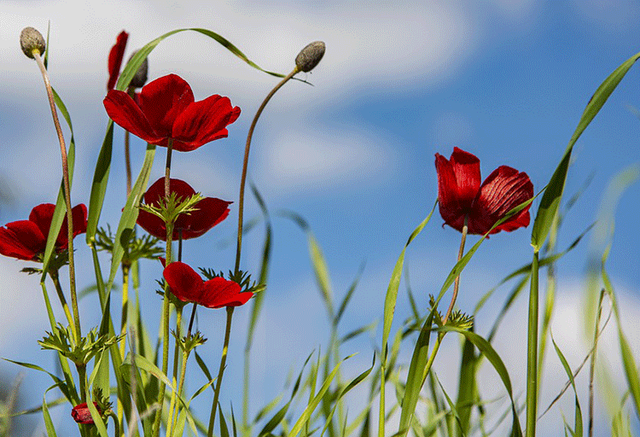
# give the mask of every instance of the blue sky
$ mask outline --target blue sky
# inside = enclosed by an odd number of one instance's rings
[[[52,201],[60,175],[58,151],[38,70],[17,48],[20,29],[31,25],[44,32],[51,21],[50,73],[55,87],[71,111],[78,150],[73,202],[88,202],[88,188],[107,119],[101,103],[105,93],[107,53],[122,28],[130,32],[127,54],[168,30],[184,27],[204,27],[224,35],[262,67],[287,73],[297,52],[312,40],[326,41],[326,57],[313,73],[305,76],[314,86],[291,82],[277,95],[258,124],[251,158],[250,179],[258,186],[274,217],[274,252],[267,299],[256,346],[256,404],[268,401],[283,383],[287,370],[281,362],[302,364],[302,358],[326,339],[324,316],[308,259],[305,236],[292,222],[276,215],[285,208],[306,217],[326,256],[336,296],[342,296],[363,262],[367,264],[344,330],[381,318],[384,295],[393,265],[410,232],[429,213],[437,194],[434,153],[449,156],[455,145],[480,157],[483,177],[502,164],[528,173],[537,191],[549,180],[592,92],[618,65],[640,50],[639,0],[579,1],[494,0],[481,2],[225,2],[113,1],[107,5],[98,2],[4,1],[0,13],[0,52],[4,63],[0,73],[0,173],[14,202],[0,206],[1,224],[25,218],[35,204]],[[244,111],[228,136],[191,153],[174,155],[173,177],[185,179],[203,194],[236,201],[242,151],[247,128],[261,100],[275,82],[273,78],[253,70],[198,33],[182,33],[163,42],[150,56],[150,78],[176,72],[190,83],[198,100],[215,93],[229,96]],[[629,107],[640,108],[637,65],[630,72],[577,144],[566,190],[567,198],[593,179],[568,216],[558,242],[562,249],[596,219],[606,187],[617,173],[640,161],[638,138],[640,121]],[[24,263],[2,258],[0,356],[32,362],[42,357],[35,342],[47,327],[37,280],[16,273]],[[492,236],[463,273],[460,308],[470,313],[480,295],[511,271],[531,260],[530,229]],[[609,269],[631,319],[640,312],[637,227],[639,187],[636,183],[621,196]],[[406,255],[414,291],[426,306],[427,293],[436,293],[456,258],[459,233],[442,225],[437,213]],[[589,244],[587,240],[558,265],[560,281],[558,317],[553,331],[569,350],[575,367],[584,353],[573,336],[578,318]],[[204,237],[185,246],[187,262],[227,270],[233,265],[233,250],[218,245],[232,237],[237,210],[232,209],[230,218]],[[114,225],[124,198],[122,159],[116,145],[108,206],[102,222]],[[263,236],[257,229],[246,238],[244,268],[256,270]],[[477,318],[478,332],[485,332],[509,290],[503,289]],[[524,340],[524,324],[515,312],[512,331],[497,339],[499,349]],[[521,374],[525,346],[506,362],[515,376]],[[200,314],[200,326],[222,326],[223,314]],[[241,310],[234,322],[239,354],[246,324]],[[370,358],[368,339],[343,352],[360,352],[363,367]],[[28,375],[24,390],[39,393],[48,381]],[[148,288],[162,271],[150,262],[142,267]],[[86,299],[84,327],[89,328],[96,302]],[[161,176],[165,150],[159,150],[152,181]],[[632,325],[626,330],[636,351],[640,350],[640,338]],[[140,164],[143,143],[133,142],[134,168]],[[399,297],[397,321],[408,314],[406,298]],[[3,378],[14,378],[16,367],[0,363]],[[212,338],[205,351],[217,357],[219,344]],[[249,201],[247,217],[259,213],[254,201]],[[562,423],[558,413],[548,423],[553,430]],[[451,340],[450,351],[454,355],[458,343]],[[229,385],[240,375],[230,371]],[[449,386],[454,393],[456,384],[452,373]],[[66,420],[68,412],[60,410],[59,420]],[[80,243],[79,256],[89,255]],[[160,308],[155,294],[150,303]]]

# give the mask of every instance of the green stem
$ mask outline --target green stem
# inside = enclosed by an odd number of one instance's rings
[[[537,367],[538,335],[538,315],[539,297],[538,293],[539,265],[539,252],[534,250],[534,254],[531,269],[531,280],[529,302],[528,325],[527,362],[527,379],[526,402],[526,426],[525,437],[535,437],[536,433],[537,405],[538,376]]]
[[[455,278],[454,288],[451,301],[446,314],[442,322],[443,327],[448,320],[452,312],[458,295],[460,282],[460,275],[457,275],[456,280]],[[465,216],[464,223],[462,230],[461,240],[457,260],[459,263],[464,253],[466,238],[468,231],[468,216]],[[441,334],[444,335],[444,333]]]
[[[236,250],[235,271],[236,275],[239,272],[241,253],[243,226],[244,197],[247,173],[250,148],[253,133],[258,120],[261,114],[270,100],[277,91],[296,74],[300,71],[296,68],[284,78],[270,91],[261,104],[250,126],[247,137],[245,148],[239,196],[238,217],[237,247]]]
[[[70,184],[67,152],[64,138],[58,116],[51,85],[46,68],[38,51],[34,51],[33,54],[42,74],[44,81],[50,107],[61,150],[61,156],[63,177],[64,195],[66,206],[67,232],[69,259],[69,269],[70,291],[74,320],[74,324],[75,334],[77,339],[81,339],[81,328],[76,289],[75,278],[75,268],[73,242],[73,218],[70,193]]]
[[[187,363],[190,351],[185,348],[183,352],[179,383],[178,384],[177,394],[181,395],[183,391],[184,383],[186,372]],[[170,408],[170,412],[175,408],[175,412],[172,414],[170,413],[169,422],[167,428],[171,430],[168,436],[169,437],[173,436],[179,413],[179,403],[175,401],[176,395],[172,399],[172,404],[176,405]],[[186,337],[188,342],[191,336],[191,332],[196,310],[197,304],[194,302]],[[175,420],[172,427],[172,418],[175,417]],[[174,371],[174,382],[176,378]]]
[[[122,288],[122,300],[121,323],[121,329],[120,333],[123,337],[119,345],[119,351],[121,359],[124,360],[126,349],[126,336],[128,324],[128,315],[129,299],[128,295],[130,274],[130,265],[127,263],[122,263],[122,273],[123,277]],[[121,399],[117,398],[117,419],[119,424],[123,424],[124,408]]]
[[[211,411],[207,437],[213,437],[213,433],[217,409],[218,400],[227,357],[231,328],[231,324],[234,308],[235,307],[227,307],[227,316],[223,349],[219,368]]]
[[[169,287],[167,283],[164,292],[162,315],[162,330],[163,346],[162,371],[166,376],[168,373],[169,339],[170,306]],[[152,433],[154,437],[159,437],[159,435],[166,387],[164,383],[160,383],[158,398],[158,410],[155,417]],[[170,138],[167,147],[167,154],[165,170],[165,201],[168,201],[170,194],[170,176],[171,160],[173,140]],[[170,265],[172,258],[172,245],[173,223],[166,223],[166,265]]]
[[[57,294],[70,327],[74,326],[74,321],[65,297],[59,280],[58,271],[54,270],[50,270],[49,274],[54,284]],[[74,329],[73,332],[77,344],[80,339],[76,336],[76,332]]]

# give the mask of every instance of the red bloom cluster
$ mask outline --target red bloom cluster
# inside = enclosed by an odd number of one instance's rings
[[[173,149],[180,151],[192,151],[209,142],[221,138],[227,137],[228,133],[226,126],[234,122],[240,116],[240,107],[232,107],[230,98],[213,95],[201,101],[195,101],[193,93],[188,83],[178,76],[171,74],[155,80],[143,87],[137,103],[124,91],[110,90],[103,102],[106,110],[113,121],[128,131],[149,143],[166,147],[170,139],[173,139]]]
[[[463,228],[465,218],[467,216],[468,234],[484,234],[490,230],[492,226],[512,209],[533,197],[533,185],[526,173],[518,171],[508,166],[500,166],[489,175],[481,185],[480,160],[474,155],[455,147],[449,160],[437,153],[435,162],[438,180],[438,197],[440,213],[446,224],[459,231]],[[502,231],[512,231],[520,227],[527,227],[530,221],[529,205],[494,229],[492,234]]]
[[[210,308],[218,308],[232,306],[239,306],[244,304],[253,296],[253,292],[241,292],[241,286],[235,282],[226,280],[220,276],[207,281],[203,281],[199,274],[186,264],[181,262],[173,262],[164,269],[163,275],[169,286],[171,291],[180,301],[195,303]]]
[[[82,424],[94,424],[94,422],[88,407],[87,402],[76,405],[72,408],[71,415],[75,422]],[[96,402],[93,402],[94,406],[97,408],[99,413],[102,414]]]
[[[231,203],[217,198],[205,197],[193,206],[198,210],[179,215],[174,225],[173,239],[177,240],[181,235],[183,239],[189,239],[201,236],[228,216],[230,211],[228,207]],[[150,234],[159,239],[166,240],[166,227],[164,221],[157,216],[141,209],[136,222]],[[145,204],[158,207],[164,198],[164,178],[160,178],[148,189],[143,198]],[[178,179],[170,179],[170,191],[175,194],[178,201],[187,199],[197,193],[188,183]]]
[[[40,204],[33,208],[28,219],[9,223],[5,226],[0,228],[0,254],[24,260],[39,261],[45,249],[53,214],[55,209],[55,204]],[[72,209],[73,219],[73,236],[86,232],[87,222],[87,209],[84,204],[80,204]],[[66,216],[56,241],[55,250],[60,252],[66,249],[68,245],[67,228]]]

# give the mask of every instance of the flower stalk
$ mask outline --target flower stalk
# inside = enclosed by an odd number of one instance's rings
[[[225,309],[227,309],[227,313],[225,333],[223,348],[216,384],[211,410],[207,437],[213,437],[213,432],[215,423],[217,408],[222,380],[226,363],[227,356],[230,337],[232,317],[235,308],[230,306]]]
[[[66,206],[67,228],[69,259],[69,273],[71,302],[73,313],[73,320],[74,334],[77,340],[81,338],[81,328],[76,289],[75,267],[73,243],[73,220],[70,191],[70,185],[67,153],[66,146],[55,103],[53,95],[53,91],[47,71],[41,56],[42,51],[44,47],[31,48],[31,55],[35,60],[41,72],[43,79],[54,124],[60,146],[62,166],[64,193]]]

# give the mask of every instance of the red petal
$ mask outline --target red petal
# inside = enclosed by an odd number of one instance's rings
[[[108,64],[109,78],[107,86],[107,90],[112,90],[116,85],[119,75],[124,53],[129,34],[123,30],[117,37],[116,44],[111,48],[108,59]]]
[[[502,218],[512,209],[533,197],[533,186],[527,174],[507,166],[501,166],[495,170],[483,183],[473,206],[473,210],[469,220],[469,233],[483,234],[487,232],[496,222]],[[530,220],[528,211],[530,205],[496,228],[492,233],[496,233],[502,230],[509,231],[528,225]]]
[[[240,285],[232,281],[225,280],[224,278],[216,277],[204,283],[204,290],[202,301],[200,304],[209,308],[219,308],[229,306],[240,306],[247,302],[254,294],[250,292],[240,292]]]
[[[198,202],[195,207],[199,209],[188,214],[181,215],[176,221],[175,225],[176,233],[181,230],[183,239],[187,239],[199,237],[226,218],[231,210],[227,207],[233,202],[229,202],[216,198],[209,198],[207,197]],[[175,235],[176,240],[179,235]]]
[[[82,233],[86,233],[87,221],[87,209],[84,204],[80,204],[73,208],[72,207],[73,227],[73,237]],[[66,216],[57,239],[56,246],[62,248],[66,248],[68,244],[68,236],[67,221]]]
[[[110,90],[103,102],[107,113],[112,120],[117,124],[134,135],[150,143],[155,144],[159,143],[164,137],[158,134],[151,125],[140,108],[128,94],[122,91]]]
[[[194,97],[191,89],[187,82],[178,76],[173,74],[162,77],[151,82],[142,88],[140,99],[140,108],[159,137],[171,137],[174,123],[176,119],[190,104],[194,102]]]
[[[202,101],[192,103],[176,120],[174,124],[171,136],[176,140],[181,142],[180,148],[184,151],[193,150],[211,141],[221,138],[227,137],[228,133],[226,126],[234,122],[240,115],[240,107],[232,107],[230,100],[226,97],[222,97],[218,95],[213,95]]]
[[[199,300],[203,293],[203,281],[198,273],[195,272],[191,267],[184,263],[180,262],[173,262],[164,269],[163,275],[169,286],[173,294],[180,300],[184,302],[192,302],[201,303]]]
[[[46,239],[39,228],[33,221],[26,220],[9,223],[4,227],[0,227],[0,254],[11,257],[24,260],[35,260],[38,254],[45,250],[46,243]]]
[[[147,232],[153,236],[166,242],[166,228],[163,220],[155,215],[140,209],[136,223],[140,226]]]
[[[473,200],[480,185],[480,173],[479,158],[456,147],[449,160],[437,153],[435,162],[438,179],[438,200],[440,213],[446,224],[459,231],[462,230],[465,216],[470,213]]]
[[[48,237],[50,227],[55,208],[55,205],[50,203],[46,203],[44,204],[40,204],[33,208],[29,216],[29,220],[37,225],[45,239],[45,241]]]
[[[83,424],[93,424],[94,422],[88,407],[86,403],[82,403],[73,407],[71,414],[73,419],[78,423]],[[98,406],[96,402],[92,402],[97,409]],[[100,408],[98,411],[101,414]]]

